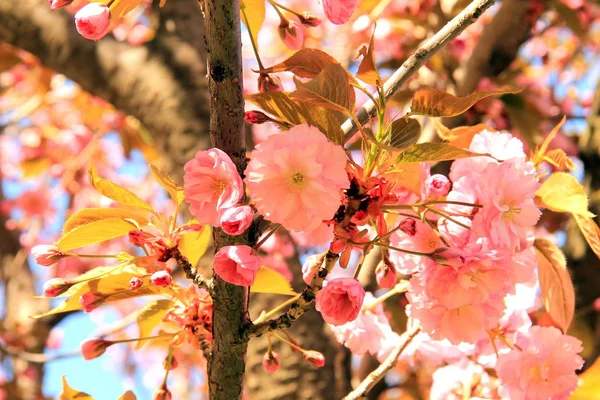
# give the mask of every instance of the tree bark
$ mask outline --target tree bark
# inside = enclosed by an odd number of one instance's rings
[[[240,7],[239,0],[208,0],[204,2],[205,24],[205,38],[208,63],[208,76],[210,96],[210,133],[214,146],[228,154],[236,165],[238,172],[242,175],[246,165],[244,121],[244,103],[242,85],[243,78],[241,49]],[[247,341],[241,336],[242,328],[246,320],[249,288],[227,283],[213,273],[214,286],[212,295],[213,301],[213,338],[211,354],[208,365],[209,397],[213,400],[232,400],[242,397]],[[224,246],[234,244],[236,239],[228,236],[220,229],[215,229],[214,234],[215,251]],[[240,239],[246,244],[252,246],[256,243],[257,237],[252,228]]]

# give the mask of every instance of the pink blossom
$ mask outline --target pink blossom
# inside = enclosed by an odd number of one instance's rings
[[[102,304],[105,298],[101,293],[97,292],[87,292],[80,296],[79,300],[85,313],[88,313],[92,311]]]
[[[304,35],[303,28],[297,21],[293,20],[285,20],[287,21],[282,21],[278,28],[278,32],[280,37],[283,42],[289,49],[294,50],[298,50],[302,47],[304,39]]]
[[[293,127],[287,134],[272,135],[256,147],[246,171],[246,183],[257,208],[266,218],[275,223],[281,223],[285,228],[300,231],[316,229],[324,220],[331,219],[341,204],[339,191],[349,186],[348,178],[345,170],[346,156],[343,148],[330,142],[317,128],[304,124]]]
[[[557,329],[553,327],[547,327],[533,326],[527,334],[519,334],[516,343],[520,350],[516,349],[506,354],[501,354],[496,364],[496,369],[501,385],[501,393],[514,400],[566,399],[576,388],[579,381],[575,372],[583,366],[584,361],[577,353],[582,352],[582,344],[580,340],[568,335],[564,335]]]
[[[32,248],[31,253],[35,260],[39,265],[46,266],[50,266],[54,264],[60,260],[64,255],[57,246],[49,245],[38,245]]]
[[[67,290],[74,284],[61,278],[54,278],[47,281],[43,286],[43,296],[51,298],[57,297],[67,291]]]
[[[220,214],[226,209],[232,207],[239,202],[244,193],[243,183],[237,171],[236,167],[227,154],[219,149],[214,148],[206,151],[198,151],[192,160],[188,161],[184,167],[184,189],[185,199],[190,205],[190,211],[200,223],[205,223],[220,227]]]
[[[163,271],[158,271],[153,273],[150,279],[153,284],[157,286],[165,287],[170,285],[172,281],[172,278],[168,271],[162,270]]]
[[[220,217],[220,223],[224,232],[232,236],[241,235],[252,223],[254,212],[251,206],[247,205],[243,205],[239,206],[236,206],[226,209]]]
[[[143,279],[140,277],[133,277],[130,279],[129,286],[131,290],[135,290],[142,286],[143,284]]]
[[[323,354],[317,351],[312,350],[308,350],[303,353],[303,357],[308,361],[312,363],[315,367],[319,368],[324,366],[325,364],[325,358]]]
[[[60,8],[70,4],[74,1],[72,0],[48,0],[49,5],[52,10]]]
[[[359,313],[363,303],[365,292],[361,285],[357,280],[350,278],[337,278],[328,281],[325,287],[317,293],[315,307],[322,315],[325,321],[332,325],[342,325],[356,319]]]
[[[214,272],[223,280],[232,284],[240,286],[251,286],[260,267],[260,259],[254,250],[250,247],[246,245],[238,245],[234,246],[224,246],[215,254],[213,264]]]
[[[345,23],[349,20],[353,13],[357,5],[358,0],[323,0],[323,5],[325,13],[328,19],[334,24],[340,25]]]
[[[85,360],[91,360],[96,358],[103,354],[109,346],[114,343],[100,338],[92,338],[94,339],[89,339],[81,343],[81,351],[82,355]]]
[[[461,400],[466,398],[473,399],[487,399],[498,398],[495,380],[491,378],[482,366],[466,358],[464,358],[457,362],[443,367],[436,370],[433,375],[433,381],[429,398],[431,400]]]
[[[451,185],[449,179],[445,176],[440,174],[436,174],[431,176],[427,179],[426,183],[428,190],[430,196],[438,197],[442,197],[447,195],[450,189]]]
[[[385,259],[380,261],[376,268],[375,272],[376,276],[376,280],[380,288],[392,288],[396,284],[397,280],[397,275],[395,267],[391,263],[391,261]]]
[[[277,232],[268,237],[266,241],[261,245],[260,250],[270,254],[278,254],[285,258],[291,258],[295,253],[295,248],[293,243],[289,239],[288,235],[278,234]],[[259,239],[260,241],[265,237],[266,233]]]
[[[281,363],[280,360],[280,356],[276,353],[272,351],[267,351],[269,352],[266,352],[263,358],[262,365],[266,372],[270,374],[273,373],[279,369]]]
[[[91,40],[98,40],[105,36],[108,32],[111,20],[111,16],[110,9],[105,5],[97,3],[89,3],[80,9],[75,15],[75,23],[77,31],[84,37]]]
[[[396,337],[390,326],[382,305],[380,304],[376,307],[370,309],[369,305],[375,298],[370,292],[366,292],[362,310],[354,320],[342,325],[329,325],[339,343],[345,345],[353,354],[362,355],[368,352],[372,355],[377,355],[380,351],[385,340],[391,337]]]
[[[535,171],[529,163],[515,161],[498,164],[490,163],[481,174],[481,179],[478,189],[478,202],[484,207],[475,214],[473,221],[473,230],[477,235],[488,237],[494,247],[511,251],[522,250],[528,247],[527,240],[530,231],[540,218],[541,213],[534,203],[535,193],[540,186]]]
[[[390,236],[390,244],[394,247],[422,253],[431,253],[437,249],[443,247],[443,244],[432,227],[425,223],[414,218],[407,218],[399,222],[401,228]],[[399,251],[391,250],[389,256],[391,261],[399,273],[409,275],[414,273],[423,268],[426,263],[431,261],[430,260],[418,255],[407,254]]]

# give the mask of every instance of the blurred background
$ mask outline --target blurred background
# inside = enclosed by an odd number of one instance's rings
[[[119,321],[143,305],[134,301],[112,303],[90,314],[75,312],[33,320],[29,316],[48,311],[57,301],[40,298],[43,283],[52,277],[71,278],[110,260],[66,258],[50,268],[38,266],[28,254],[34,245],[54,243],[67,216],[84,207],[107,207],[110,203],[91,187],[85,173],[92,159],[100,175],[129,189],[159,209],[170,210],[173,206],[149,175],[148,162],[161,166],[182,184],[183,165],[197,150],[211,147],[208,132],[208,98],[201,9],[195,0],[168,0],[161,9],[158,1],[136,1],[137,7],[123,18],[113,21],[110,35],[96,42],[85,40],[75,30],[73,15],[87,1],[77,0],[64,9],[51,11],[48,0],[1,0],[0,11],[0,400],[57,398],[62,389],[61,375],[66,375],[71,385],[99,399],[116,399],[126,390],[133,390],[139,399],[149,399],[164,375],[161,349],[134,350],[126,345],[112,346],[103,357],[87,362],[80,357],[79,346],[83,339],[114,332],[126,337],[138,335],[135,324],[124,326]],[[600,215],[600,2],[589,0],[502,0],[425,65],[389,102],[393,110],[402,111],[416,89],[429,86],[460,95],[509,84],[524,88],[521,93],[483,100],[461,117],[443,121],[448,127],[481,123],[518,135],[531,151],[565,115],[567,121],[552,146],[563,149],[578,168],[573,174],[588,188],[592,212]],[[350,22],[339,27],[326,21],[321,5],[313,0],[280,0],[290,10],[313,13],[324,21],[317,27],[302,26],[303,46],[322,49],[353,70],[358,49],[370,40],[375,20],[376,57],[382,76],[389,76],[415,49],[470,2],[463,0],[361,0]],[[286,365],[275,375],[268,375],[260,366],[267,344],[262,339],[252,343],[248,359],[247,396],[253,399],[337,399],[349,391],[350,383],[372,370],[378,362],[369,356],[354,358],[331,337],[320,317],[313,312],[300,319],[292,330],[304,347],[324,352],[328,364],[317,371],[288,348],[277,349]],[[543,216],[543,233],[564,247],[577,293],[577,316],[570,333],[584,342],[586,366],[592,365],[600,353],[600,263],[568,216],[551,212]],[[180,366],[169,377],[176,400],[205,398],[204,360],[191,350],[178,358]],[[432,372],[425,367],[413,374],[399,368],[394,376],[378,385],[369,398],[426,399]],[[295,237],[296,247],[280,242],[267,248],[262,262],[288,276],[296,286],[301,284],[300,262],[314,250],[314,242]],[[278,36],[279,15],[268,3],[257,45],[263,65],[270,66],[294,54]],[[258,91],[257,63],[247,30],[243,29],[245,93]],[[248,148],[278,131],[275,125],[247,125]],[[117,239],[86,249],[89,254],[114,254],[130,246],[124,239]],[[262,296],[252,300],[254,310],[270,309],[279,299]],[[437,138],[434,124],[424,123],[424,137]],[[288,91],[294,87],[291,77],[283,74],[281,86]],[[364,283],[374,289],[374,262]],[[534,315],[539,324],[552,323],[544,313]],[[199,268],[208,268],[210,262],[201,259]]]

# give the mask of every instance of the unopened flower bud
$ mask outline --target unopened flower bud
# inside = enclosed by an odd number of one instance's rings
[[[67,281],[61,278],[54,278],[47,281],[43,286],[43,296],[47,297],[52,298],[56,297],[67,291],[73,284],[69,281]]]
[[[260,93],[280,91],[283,91],[281,80],[278,76],[274,75],[266,74],[261,73],[258,78],[258,89]]]
[[[153,284],[157,286],[165,287],[170,285],[172,281],[172,278],[170,274],[166,271],[158,271],[153,274],[152,275],[150,279]]]
[[[177,261],[175,258],[171,258],[165,262],[165,267],[169,274],[177,267]]]
[[[314,277],[317,273],[319,268],[321,265],[323,260],[322,255],[318,254],[308,257],[302,265],[302,269],[303,279],[306,284],[309,285]]]
[[[278,28],[278,32],[281,39],[288,48],[293,50],[297,50],[301,48],[303,44],[304,40],[304,34],[301,25],[297,21],[293,20],[286,20],[281,22]]]
[[[169,361],[169,357],[166,357],[163,363],[163,368],[166,370],[172,370],[178,367],[178,363],[175,357],[173,356],[172,355]]]
[[[244,118],[247,123],[252,124],[262,124],[266,122],[270,121],[270,118],[264,113],[260,111],[256,111],[255,110],[251,111],[245,112]]]
[[[143,279],[140,277],[135,276],[137,277],[133,277],[130,279],[129,286],[131,290],[135,290],[142,286],[143,282]]]
[[[79,299],[84,311],[84,312],[88,313],[92,311],[102,304],[105,298],[101,293],[97,292],[85,292]]]
[[[82,355],[85,360],[91,360],[96,358],[103,354],[110,345],[114,344],[114,342],[105,340],[100,338],[95,338],[89,339],[81,343],[81,351]]]
[[[50,266],[54,264],[66,255],[57,247],[52,245],[38,245],[32,248],[31,253],[35,260],[39,265],[46,266]]]
[[[405,218],[400,224],[400,230],[411,237],[416,235],[416,220],[412,218]]]
[[[445,176],[440,174],[436,174],[429,177],[427,181],[428,189],[431,196],[442,197],[447,195],[450,189],[451,185],[449,179]]]
[[[378,285],[382,288],[392,288],[396,284],[397,280],[397,274],[395,268],[390,264],[389,260],[384,259],[377,265],[376,270],[376,278]]]
[[[50,7],[53,10],[69,5],[74,1],[72,0],[48,0]]]
[[[279,369],[280,365],[280,358],[278,354],[272,351],[268,351],[264,356],[263,359],[262,364],[264,368],[267,373],[273,373]]]
[[[170,391],[166,386],[162,386],[155,392],[153,400],[172,400],[172,396]]]
[[[316,15],[309,12],[303,12],[299,17],[300,22],[304,25],[306,26],[313,27],[318,27],[322,22],[322,20],[316,16]]]
[[[600,297],[598,297],[593,303],[593,308],[596,312],[600,312]]]
[[[319,352],[312,350],[308,350],[303,353],[304,358],[318,368],[323,367],[325,364],[325,358],[323,354]]]
[[[111,18],[110,9],[105,5],[93,2],[95,3],[90,3],[81,8],[75,15],[75,23],[77,31],[84,37],[91,40],[98,40],[105,36],[109,29]]]
[[[240,235],[248,229],[252,223],[254,215],[254,211],[252,207],[248,205],[242,205],[229,208],[223,212],[220,218],[220,222],[223,230],[226,234],[233,236]]]

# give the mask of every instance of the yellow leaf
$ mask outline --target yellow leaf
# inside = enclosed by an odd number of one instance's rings
[[[562,172],[556,172],[547,179],[536,193],[539,202],[543,207],[556,212],[570,212],[585,217],[594,217],[594,215],[588,211],[588,202],[587,195],[584,188],[579,183],[573,175]]]
[[[56,307],[45,313],[33,316],[31,318],[39,318],[54,314],[83,309],[79,299],[84,294],[88,292],[97,292],[107,296],[104,300],[103,304],[119,300],[150,295],[156,295],[163,292],[163,288],[153,285],[150,281],[150,276],[143,276],[148,273],[144,269],[133,266],[129,266],[124,269],[108,275],[95,279],[77,284],[75,288],[70,288],[71,296]],[[134,291],[129,289],[129,281],[134,277],[143,277],[143,285]]]
[[[359,56],[363,56],[362,62],[360,64],[355,77],[366,83],[376,86],[380,86],[382,81],[377,69],[374,56],[374,35],[375,31],[374,30],[370,40],[369,46],[363,46],[359,51]]]
[[[242,0],[240,5],[241,9],[241,17],[242,21],[246,26],[248,30],[251,34],[255,43],[258,43],[258,35],[264,21],[265,17],[265,0]]]
[[[209,225],[204,225],[200,232],[192,232],[181,235],[181,240],[178,247],[180,251],[188,260],[192,266],[196,266],[199,260],[205,253],[211,243],[212,235],[212,231]],[[198,224],[197,220],[192,220],[187,224]]]
[[[118,400],[137,400],[137,398],[133,392],[132,391],[128,391],[121,395]]]
[[[29,178],[33,176],[36,176],[48,170],[52,164],[48,158],[36,158],[34,159],[26,160],[22,162],[20,166],[23,173],[23,178]]]
[[[67,382],[65,374],[62,376],[63,388],[62,392],[59,396],[59,400],[94,400],[91,396],[83,392],[71,388]]]
[[[495,131],[486,124],[479,124],[472,126],[461,126],[453,129],[449,129],[441,124],[438,119],[432,119],[432,121],[438,130],[439,137],[444,140],[449,142],[452,146],[465,149],[468,149],[474,136],[484,130]]]
[[[401,150],[416,143],[420,136],[421,132],[421,127],[418,121],[412,118],[400,118],[393,121],[387,127],[385,136],[388,138],[389,146],[394,150]]]
[[[123,269],[123,265],[118,266],[102,266],[94,268],[76,277],[73,281],[81,283],[71,286],[66,292],[56,297],[69,297],[78,291],[80,286],[81,286],[85,283],[82,281],[88,281],[108,275],[112,273],[118,273],[119,269]]]
[[[573,319],[575,308],[575,298],[573,285],[568,271],[566,267],[566,262],[565,257],[561,250],[553,243],[546,239],[536,238],[534,244],[536,252],[538,265],[538,274],[541,291],[541,298],[544,306],[554,322],[566,333]]]
[[[287,295],[293,296],[297,294],[291,287],[287,279],[277,272],[264,266],[261,266],[255,278],[254,283],[250,288],[251,292],[258,293],[267,293]]]
[[[319,106],[351,114],[354,108],[356,99],[354,89],[350,83],[350,78],[346,70],[340,64],[330,64],[325,67],[315,78],[305,84],[297,80],[296,81],[297,90],[291,93],[290,97],[294,100],[311,103]]]
[[[136,320],[139,330],[139,337],[143,338],[151,336],[152,332],[162,321],[166,314],[173,305],[172,300],[166,299],[158,299],[147,304],[140,310]],[[148,340],[139,340],[136,345],[136,349],[141,348]]]
[[[138,196],[117,184],[99,177],[94,166],[90,162],[90,168],[88,172],[88,176],[91,184],[99,193],[123,205],[146,210],[151,212],[153,211],[152,207],[142,200]]]
[[[308,78],[314,78],[327,66],[333,64],[338,64],[340,63],[324,51],[317,49],[306,48],[298,51],[293,55],[282,62],[271,67],[256,71],[262,73],[269,73],[287,71],[291,72],[297,76]]]
[[[148,215],[144,212],[137,212],[133,210],[114,208],[86,208],[78,211],[69,217],[65,223],[62,232],[63,236],[74,229],[89,223],[113,218],[117,218],[130,220],[142,225],[146,224],[148,221]]]
[[[266,92],[247,96],[246,99],[283,122],[292,125],[306,124],[317,127],[331,141],[338,144],[343,143],[344,135],[340,125],[347,119],[342,112],[321,107],[308,103],[299,102],[295,101],[291,98],[289,93],[281,92]]]
[[[535,153],[533,157],[533,162],[537,165],[543,158],[546,153],[548,147],[552,141],[558,134],[561,128],[564,124],[566,120],[566,115],[561,120],[552,130],[547,136],[542,144],[539,148]]]
[[[574,217],[577,224],[590,247],[596,255],[600,258],[600,229],[593,219],[575,214],[574,213]]]
[[[450,145],[450,144],[439,142],[430,142],[424,143],[415,144],[400,153],[395,162],[399,164],[408,163],[433,162],[452,160],[462,158],[485,156],[491,157],[491,155],[484,153],[476,153]]]
[[[92,244],[98,243],[124,235],[131,231],[139,228],[134,223],[120,218],[108,218],[108,219],[93,221],[75,228],[69,231],[60,238],[55,244],[61,250],[65,252],[77,248]]]
[[[544,155],[543,160],[547,162],[562,171],[567,171],[576,170],[577,168],[575,164],[567,155],[564,150],[560,149],[554,149],[549,151]]]
[[[425,115],[435,117],[452,117],[463,113],[473,106],[479,101],[487,97],[519,92],[521,89],[510,87],[503,87],[496,90],[476,92],[463,97],[458,97],[437,89],[430,89],[417,91],[414,96],[412,101],[411,108],[412,113]]]
[[[573,392],[569,398],[571,400],[600,400],[600,358],[597,358],[593,365],[590,367],[583,373],[579,376],[580,384],[578,388]]]
[[[149,165],[151,173],[156,182],[160,184],[169,194],[174,201],[179,205],[183,199],[183,197],[179,195],[180,191],[178,186],[168,173],[163,171],[154,165],[151,164]]]
[[[142,0],[114,0],[109,7],[111,11],[111,15],[117,18],[121,18],[126,14],[133,10],[142,3]],[[112,0],[95,0],[98,2],[108,5]]]

